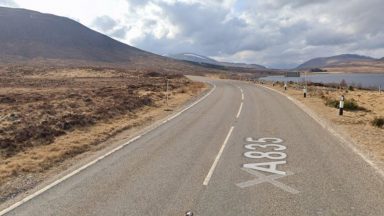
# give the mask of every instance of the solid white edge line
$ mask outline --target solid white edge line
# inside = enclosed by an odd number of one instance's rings
[[[243,102],[241,102],[238,112],[236,116],[236,118],[239,118],[240,115],[243,107]]]
[[[353,144],[353,141],[348,140],[342,135],[338,132],[330,125],[324,120],[311,110],[302,103],[283,93],[279,91],[269,87],[260,85],[262,87],[268,89],[288,98],[290,100],[297,106],[306,113],[313,119],[321,126],[328,131],[343,143],[347,145],[355,153],[359,156],[367,163],[383,178],[384,178],[384,171],[377,166],[374,161],[373,161],[369,158],[365,154],[355,147],[356,144]]]
[[[211,178],[219,160],[229,139],[231,135],[234,128],[234,126],[231,126],[231,127],[222,145],[222,146],[219,151],[210,169],[205,179],[204,180],[203,185],[207,186]]]
[[[179,112],[173,115],[154,127],[131,139],[125,143],[113,149],[107,153],[101,156],[79,168],[64,176],[32,194],[27,196],[21,200],[4,209],[0,212],[0,216],[2,216],[17,208],[18,207],[34,198],[64,181],[75,175],[96,163],[121,149],[133,142],[139,139],[143,136],[152,131],[156,129],[162,125],[177,117],[197,104],[209,96],[216,88],[216,84],[208,82],[213,87],[209,92],[198,100],[194,102]]]

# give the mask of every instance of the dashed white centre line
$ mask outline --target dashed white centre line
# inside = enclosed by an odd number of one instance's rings
[[[243,102],[241,102],[238,112],[236,116],[236,118],[239,118],[240,115],[242,110],[243,104]]]
[[[220,149],[209,171],[206,177],[203,182],[203,186],[207,186],[219,161],[222,154],[229,139],[233,131],[234,127],[235,126],[231,126],[231,127]],[[241,87],[237,87],[239,88],[241,92],[241,96],[242,100],[238,111],[236,117],[237,118],[239,118],[240,115],[243,107],[244,95],[243,89]]]
[[[218,153],[207,175],[205,179],[204,180],[203,185],[207,186],[211,178],[214,171],[221,156],[228,141],[231,135],[234,128],[234,126],[231,126],[231,127],[223,143],[221,148]]]
[[[236,119],[239,118],[240,115],[242,110],[244,98],[244,93],[242,88],[241,87],[237,87],[240,89],[241,93],[241,99],[242,101],[239,108],[238,112],[236,116]]]

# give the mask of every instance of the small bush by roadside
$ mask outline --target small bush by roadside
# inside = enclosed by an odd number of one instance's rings
[[[351,111],[370,111],[365,108],[361,106],[360,107],[354,99],[348,99],[344,101],[344,110]],[[339,108],[339,100],[334,99],[325,97],[325,104],[330,107]]]
[[[379,128],[384,128],[384,117],[375,117],[371,122],[372,125]]]

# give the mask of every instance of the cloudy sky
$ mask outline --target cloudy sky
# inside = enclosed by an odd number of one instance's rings
[[[295,66],[313,57],[327,56],[345,53],[368,55],[379,58],[384,56],[384,20],[383,16],[384,0],[67,0],[63,1],[45,0],[0,0],[0,5],[12,7],[20,7],[69,17],[89,27],[130,45],[159,54],[171,54],[185,52],[192,52],[212,57],[218,60],[261,64],[271,67],[287,68]]]

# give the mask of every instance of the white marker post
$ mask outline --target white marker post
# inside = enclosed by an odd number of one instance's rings
[[[192,211],[191,212],[190,210],[186,212],[185,215],[186,216],[193,216],[194,215]]]
[[[304,79],[305,85],[303,90],[304,94],[304,98],[306,98],[307,94],[307,74],[305,70],[304,75]]]
[[[287,83],[285,81],[284,86],[284,90],[287,90]]]
[[[166,84],[166,104],[168,107],[168,95],[169,85],[169,81],[167,77]]]
[[[345,97],[344,99],[344,95],[343,94],[340,98],[339,109],[339,115],[343,115],[344,101]]]

